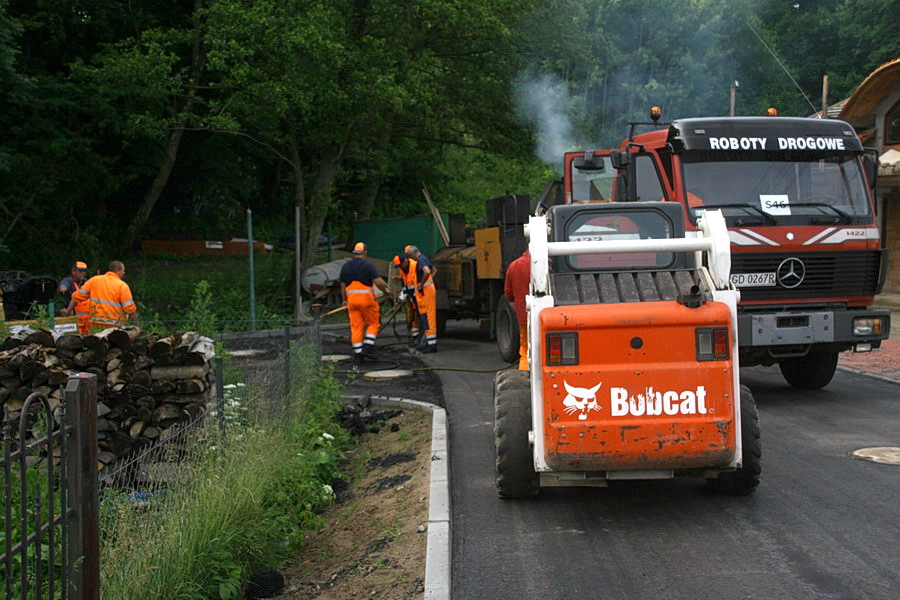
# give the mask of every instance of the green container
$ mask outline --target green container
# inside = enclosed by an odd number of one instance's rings
[[[354,231],[353,242],[364,241],[367,245],[369,256],[389,260],[401,252],[406,245],[413,245],[418,247],[421,252],[429,257],[445,246],[436,223],[430,214],[400,219],[374,220],[354,223]],[[449,232],[449,218],[448,214],[442,214],[441,218],[445,227]]]

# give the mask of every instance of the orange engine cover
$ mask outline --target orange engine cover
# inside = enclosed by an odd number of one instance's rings
[[[540,313],[544,446],[545,460],[552,471],[595,471],[649,469],[698,469],[728,466],[735,454],[736,440],[731,320],[727,304],[709,301],[697,308],[688,308],[676,302],[646,302],[638,303],[570,306],[547,308]],[[578,365],[548,366],[547,333],[574,332],[578,334]],[[696,328],[727,327],[728,358],[698,361]]]

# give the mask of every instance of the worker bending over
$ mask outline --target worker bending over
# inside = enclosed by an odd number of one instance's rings
[[[412,260],[405,253],[394,257],[394,263],[398,268],[398,275],[395,277],[400,281],[401,287],[400,300],[405,302],[406,317],[411,345],[415,344],[418,340],[419,334],[419,326],[418,311],[415,294],[416,281],[415,280],[416,261]]]
[[[406,253],[409,258],[415,261],[414,271],[416,276],[416,301],[418,305],[420,329],[424,334],[417,346],[418,350],[425,353],[433,353],[437,351],[437,296],[434,284],[434,277],[436,270],[428,258],[414,246],[406,246]]]
[[[530,282],[530,269],[531,265],[529,252],[527,250],[509,265],[506,272],[504,284],[505,295],[514,308],[517,317],[519,336],[519,370],[528,371],[528,345],[527,314],[525,297],[529,294]]]
[[[343,304],[347,306],[351,333],[351,341],[354,354],[353,359],[356,364],[362,363],[363,357],[373,358],[376,338],[380,329],[380,308],[374,293],[374,285],[389,295],[388,286],[378,273],[375,267],[365,259],[367,255],[366,243],[358,242],[353,249],[354,257],[342,266],[339,278],[340,279]]]

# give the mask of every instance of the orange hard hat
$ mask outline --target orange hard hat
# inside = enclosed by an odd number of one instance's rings
[[[363,242],[358,242],[354,245],[353,250],[353,254],[362,254],[366,252],[367,250],[366,244]]]
[[[76,270],[87,270],[87,265],[85,262],[81,261],[75,261],[75,262],[72,268]]]
[[[409,251],[412,246],[410,245],[406,245],[404,248],[404,253],[407,253],[407,255]]]
[[[401,264],[401,260],[398,254],[393,257],[393,264],[395,265],[399,265]]]

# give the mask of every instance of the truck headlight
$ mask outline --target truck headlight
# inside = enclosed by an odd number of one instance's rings
[[[859,336],[877,335],[881,334],[884,329],[884,319],[880,317],[873,318],[871,317],[858,317],[853,319],[853,334]]]

